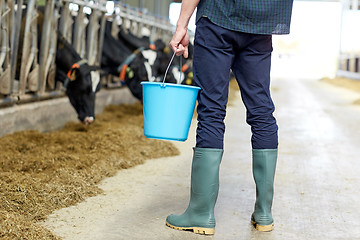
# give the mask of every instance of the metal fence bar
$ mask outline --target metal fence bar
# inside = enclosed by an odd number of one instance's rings
[[[96,61],[96,65],[101,66],[102,52],[104,40],[104,36],[105,30],[106,19],[105,12],[101,11],[100,22],[100,30],[99,34],[100,34],[99,38],[98,47],[98,53]]]
[[[57,15],[57,11],[55,11],[55,0],[49,0],[46,5],[45,9],[42,30],[40,50],[39,59],[40,66],[39,79],[40,84],[39,89],[39,95],[44,95],[47,83],[49,89],[54,90],[55,88],[55,83],[54,74],[55,68],[54,64],[56,52],[56,44],[54,47],[54,42],[57,38],[57,21],[58,17]]]
[[[37,30],[33,28],[33,23],[36,23],[37,17],[34,13],[36,1],[34,0],[29,0],[27,6],[26,18],[23,39],[21,63],[19,85],[18,93],[19,97],[25,94],[26,90],[29,72],[32,65],[35,59],[36,49],[38,47],[33,45],[34,41],[32,32]]]
[[[0,35],[0,44],[1,42],[0,49],[0,94],[10,94],[11,90],[11,80],[10,82],[11,65],[10,38],[11,34],[10,29],[11,31],[11,9],[6,1],[1,1],[0,6],[0,11],[1,15],[0,18],[0,28],[1,26]]]
[[[91,65],[97,64],[96,63],[97,58],[96,57],[98,53],[98,48],[92,46],[98,46],[98,40],[99,24],[98,25],[99,14],[96,10],[90,16],[87,32],[86,43],[87,50],[86,51],[86,58],[88,59],[88,63]]]
[[[360,80],[360,53],[356,54],[352,54],[341,54],[339,58],[339,68],[337,72],[337,76],[340,77],[345,77],[353,79]]]
[[[83,41],[84,37],[85,39],[84,32],[86,25],[85,20],[84,22],[85,16],[84,9],[84,5],[79,5],[79,9],[75,22],[74,34],[73,39],[73,45],[75,49],[80,55],[82,57],[84,57],[84,55],[83,55],[85,51],[82,51]]]
[[[62,8],[62,10],[60,20],[59,32],[64,36],[67,41],[71,42],[72,38],[72,30],[71,25],[72,27],[73,21],[71,11],[69,7],[70,3],[68,2],[66,2]]]
[[[12,28],[11,43],[12,54],[11,59],[11,92],[12,94],[13,87],[13,83],[14,83],[13,79],[15,79],[17,61],[18,55],[18,51],[20,47],[19,44],[21,25],[22,14],[22,10],[23,0],[18,0],[17,3],[17,8],[15,12],[15,3],[14,1],[12,7],[13,11],[13,15],[15,20]]]

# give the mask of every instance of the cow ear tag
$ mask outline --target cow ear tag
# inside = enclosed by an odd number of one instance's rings
[[[193,71],[189,72],[188,77],[192,79],[193,79],[193,72],[191,72]]]
[[[127,72],[128,65],[124,64],[122,67],[122,69],[121,69],[119,77],[120,81],[123,81],[121,82],[125,81],[125,77]]]
[[[76,74],[75,69],[81,68],[80,67],[78,63],[74,63],[70,69],[67,74],[67,77],[72,81],[76,80]]]
[[[71,82],[72,81],[76,80],[76,69],[72,69],[70,77]]]
[[[131,79],[134,77],[134,73],[130,67],[128,67],[126,71],[127,71],[127,74],[130,80]]]
[[[170,52],[170,48],[169,47],[165,47],[163,50],[163,51],[165,54],[169,54]]]

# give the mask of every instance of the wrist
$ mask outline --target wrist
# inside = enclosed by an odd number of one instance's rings
[[[183,21],[179,19],[176,26],[176,29],[180,30],[184,30],[186,31],[188,27],[188,21]]]

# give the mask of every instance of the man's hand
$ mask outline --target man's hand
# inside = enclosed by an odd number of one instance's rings
[[[185,58],[188,58],[188,54],[189,36],[186,28],[179,28],[178,26],[169,45],[173,49],[174,53],[176,50],[176,55],[179,56],[184,55]]]

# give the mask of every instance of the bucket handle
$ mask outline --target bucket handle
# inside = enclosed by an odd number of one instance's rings
[[[178,49],[177,47],[173,54],[168,65],[164,75],[163,82],[162,80],[162,85],[160,86],[164,87],[165,85],[165,81],[168,71],[173,60],[175,56],[176,52],[177,48]],[[182,70],[181,72],[182,66],[182,59],[180,55],[180,66],[179,71],[180,69],[179,73],[180,72],[179,82],[181,83],[181,76]]]

